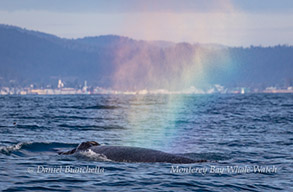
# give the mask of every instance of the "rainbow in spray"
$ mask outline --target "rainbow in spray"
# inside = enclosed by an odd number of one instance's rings
[[[116,68],[112,79],[115,89],[118,90],[136,93],[189,93],[197,94],[204,93],[203,89],[209,86],[215,79],[218,80],[216,72],[220,71],[224,73],[235,69],[236,65],[232,63],[229,54],[229,48],[216,45],[206,45],[183,43],[171,43],[167,46],[157,46],[154,41],[139,47],[134,42],[129,46],[119,46],[116,53]],[[184,99],[177,95],[158,95],[154,96],[141,94],[133,96],[127,116],[128,123],[131,128],[125,139],[127,144],[147,146],[160,145],[166,145],[166,150],[175,142],[171,140],[165,141],[164,137],[173,138],[181,134],[177,132],[178,121],[180,121],[178,114],[184,112],[185,107],[189,103]],[[213,35],[212,31],[207,31],[209,21],[213,18],[206,18],[201,14],[194,13],[183,16],[178,13],[155,13],[142,14],[138,21],[139,24],[137,29],[129,29],[133,32],[138,31],[143,31],[148,40],[160,33],[172,33],[172,31],[164,31],[164,23],[159,19],[163,17],[169,17],[168,21],[181,29],[174,35],[182,36],[182,39],[191,38],[186,36],[186,25],[198,25],[192,33],[197,40],[201,38],[207,39]],[[232,3],[227,0],[217,1],[221,10],[214,16],[219,21],[217,25],[224,30],[226,25],[229,25],[231,20],[235,15],[235,9]],[[200,19],[206,20],[206,22],[196,22]],[[160,113],[159,117],[154,115]],[[191,34],[189,30],[188,35]]]

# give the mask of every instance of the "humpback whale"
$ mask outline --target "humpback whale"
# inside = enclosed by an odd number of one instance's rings
[[[102,146],[98,143],[94,141],[88,141],[80,144],[75,148],[69,151],[65,152],[59,152],[60,155],[68,155],[76,153],[90,150],[94,152],[103,156],[112,161],[119,162],[133,162],[152,163],[156,162],[167,163],[182,164],[186,164],[206,162],[206,160],[196,160],[179,155],[164,152],[157,150],[150,149],[138,147],[116,146]]]

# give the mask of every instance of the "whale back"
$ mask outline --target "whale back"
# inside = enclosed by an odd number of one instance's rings
[[[144,162],[149,163],[154,162],[175,163],[196,163],[201,162],[178,155],[168,153],[156,150],[137,147],[115,146],[97,146],[89,148],[93,151],[98,154],[101,154],[107,157],[107,158],[117,162]]]
[[[62,152],[58,154],[69,155],[78,152],[82,151],[91,150],[97,154],[105,156],[108,159],[118,162],[142,162],[149,163],[154,162],[173,163],[180,164],[197,163],[206,162],[206,160],[194,160],[180,155],[172,154],[156,150],[137,147],[117,146],[102,146],[98,143],[94,141],[87,141],[89,142],[84,142],[77,146],[77,148],[67,152]]]

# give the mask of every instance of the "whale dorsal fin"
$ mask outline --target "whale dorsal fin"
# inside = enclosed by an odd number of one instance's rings
[[[86,150],[91,147],[93,146],[97,146],[100,145],[100,144],[94,141],[89,141],[85,142],[82,142],[81,145],[80,143],[76,149],[76,151],[79,151]]]
[[[91,147],[93,146],[97,146],[100,145],[100,144],[94,141],[86,141],[88,142],[83,142],[76,147],[78,148],[75,148],[69,151],[65,152],[58,152],[59,155],[69,155],[81,150],[81,151],[86,150]]]

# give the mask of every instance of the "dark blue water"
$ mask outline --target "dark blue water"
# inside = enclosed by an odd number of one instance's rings
[[[138,95],[127,96],[111,95],[79,96],[0,96],[0,190],[9,191],[187,191],[293,191],[293,94],[252,94],[250,95],[150,95],[146,96]],[[88,153],[83,156],[71,155],[58,155],[57,151],[65,151],[73,148],[83,141],[94,140],[104,145],[115,145],[144,147],[172,153],[178,153],[196,159],[204,159],[209,162],[189,165],[180,165],[164,163],[122,163],[107,161],[102,161],[94,158],[96,154]],[[46,172],[44,168],[55,170]]]

